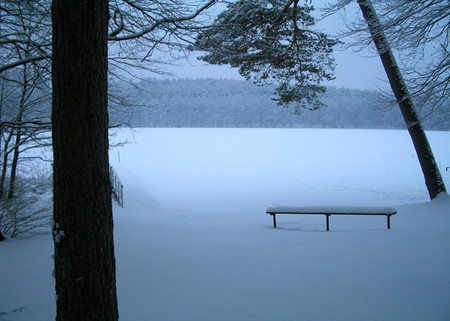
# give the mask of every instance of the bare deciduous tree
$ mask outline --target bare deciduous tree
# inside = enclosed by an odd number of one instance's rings
[[[430,198],[433,199],[442,192],[446,192],[446,188],[441,175],[426,135],[423,128],[413,100],[419,96],[428,98],[435,97],[434,103],[438,103],[447,99],[446,94],[448,87],[448,78],[447,67],[442,63],[437,66],[428,63],[427,67],[436,77],[424,77],[419,85],[413,85],[415,92],[411,93],[408,89],[408,84],[405,80],[391,48],[391,41],[396,46],[409,51],[409,59],[419,54],[431,41],[441,41],[448,46],[448,23],[439,22],[450,14],[450,7],[442,1],[438,0],[416,1],[400,1],[394,0],[383,3],[382,10],[383,21],[379,17],[370,0],[356,0],[364,17],[364,24],[358,23],[351,26],[351,33],[362,33],[366,32],[370,35],[367,41],[360,41],[359,45],[366,45],[373,42],[381,59],[394,95],[401,111],[415,148],[422,170]],[[340,9],[352,1],[350,0],[340,0],[337,4],[331,7],[331,12]],[[447,53],[444,59],[448,62],[448,48],[446,48]],[[443,83],[439,79],[443,74]]]
[[[39,1],[31,0],[17,1],[5,0],[0,3],[0,77],[1,89],[0,112],[0,152],[1,162],[0,197],[7,196],[8,200],[2,199],[3,207],[8,209],[8,213],[21,213],[21,201],[13,199],[15,195],[18,167],[23,152],[35,147],[40,147],[44,144],[49,144],[48,134],[46,143],[42,133],[50,131],[49,108],[45,109],[49,102],[49,80],[50,72],[48,56],[50,33],[49,10],[49,1]],[[22,215],[15,215],[13,220],[7,221],[3,218],[3,232],[9,229],[9,223],[13,221],[22,224],[30,220]],[[5,182],[9,175],[9,185],[6,189]],[[13,228],[12,236],[17,233]],[[29,198],[30,203],[35,198]],[[18,221],[23,218],[23,222]]]
[[[450,51],[449,47],[450,25],[448,21],[450,17],[450,5],[447,0],[388,0],[384,1],[374,1],[373,6],[379,17],[380,27],[391,47],[397,56],[399,65],[411,96],[419,108],[426,104],[430,107],[432,112],[440,112],[440,108],[446,105],[450,96],[449,90],[450,84]],[[354,20],[349,18],[346,22],[346,30],[342,32],[341,37],[356,36],[356,41],[350,40],[350,45],[354,48],[364,48],[373,44],[372,39],[366,21],[362,18]],[[334,4],[326,8],[329,15],[356,1],[350,0],[339,0]]]
[[[372,5],[370,0],[357,0],[369,28],[372,37],[381,59],[393,91],[405,121],[417,153],[422,169],[429,194],[431,199],[433,199],[442,192],[446,192],[445,186],[427,138],[417,114],[412,98],[408,90],[387,39],[381,27],[381,24]]]
[[[3,75],[4,71],[10,70],[22,65],[30,63],[36,64],[43,61],[49,67],[49,59],[51,56],[51,31],[50,10],[50,0],[23,0],[19,1],[13,0],[3,0],[0,4],[0,13],[1,17],[0,22],[0,74]],[[23,51],[20,56],[17,52],[18,48]]]

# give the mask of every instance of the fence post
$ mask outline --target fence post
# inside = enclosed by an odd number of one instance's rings
[[[119,204],[123,209],[123,185],[120,180],[118,176],[115,172],[111,165],[110,168],[110,180],[112,188],[112,192],[113,194],[116,198]]]
[[[124,185],[120,184],[120,204],[123,209],[124,204],[123,203],[123,186]]]

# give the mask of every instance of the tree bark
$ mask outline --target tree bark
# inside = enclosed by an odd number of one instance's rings
[[[411,137],[421,166],[430,198],[433,199],[442,192],[446,192],[446,188],[436,162],[430,145],[415,108],[414,104],[408,91],[406,85],[386,37],[382,29],[381,24],[370,0],[357,0],[370,31],[373,40],[382,62],[391,86]]]
[[[53,234],[55,253],[55,269],[57,308],[56,321],[78,320],[118,320],[118,315],[115,280],[115,266],[111,193],[109,178],[108,143],[107,82],[107,46],[108,0],[52,0],[53,46],[52,76],[53,94],[52,120],[54,163],[54,219]]]

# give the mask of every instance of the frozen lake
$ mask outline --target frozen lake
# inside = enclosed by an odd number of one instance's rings
[[[111,164],[123,178],[126,191],[139,182],[140,190],[132,193],[142,193],[153,199],[158,207],[175,209],[227,211],[257,209],[261,211],[274,204],[293,205],[384,205],[416,202],[429,200],[422,173],[408,131],[396,130],[287,129],[139,129],[132,135],[129,130],[122,130],[113,140],[117,142],[126,140],[133,142],[122,147],[113,149],[110,154]],[[445,181],[450,185],[450,171],[445,171],[450,165],[450,132],[429,132],[428,136]],[[135,182],[126,182],[129,173]]]

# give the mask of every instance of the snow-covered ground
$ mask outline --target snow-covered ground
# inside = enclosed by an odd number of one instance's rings
[[[111,140],[118,142],[128,139],[131,143],[111,150],[110,158],[125,187],[124,208],[114,205],[119,312],[121,320],[230,320],[450,320],[450,196],[444,195],[429,203],[421,171],[407,131],[369,130],[248,129],[142,129],[132,133],[128,130],[121,131]],[[50,234],[26,239],[8,240],[0,244],[0,320],[54,320],[54,282],[51,276],[53,247]],[[368,217],[331,216],[330,220],[331,232],[325,232],[325,218],[321,216],[279,215],[277,229],[273,228],[271,217],[265,213],[265,208],[276,204],[297,206],[304,205],[363,205],[394,206],[399,213],[391,218],[391,230],[387,230],[385,217]],[[428,132],[429,137],[446,184],[450,185],[450,132]]]

